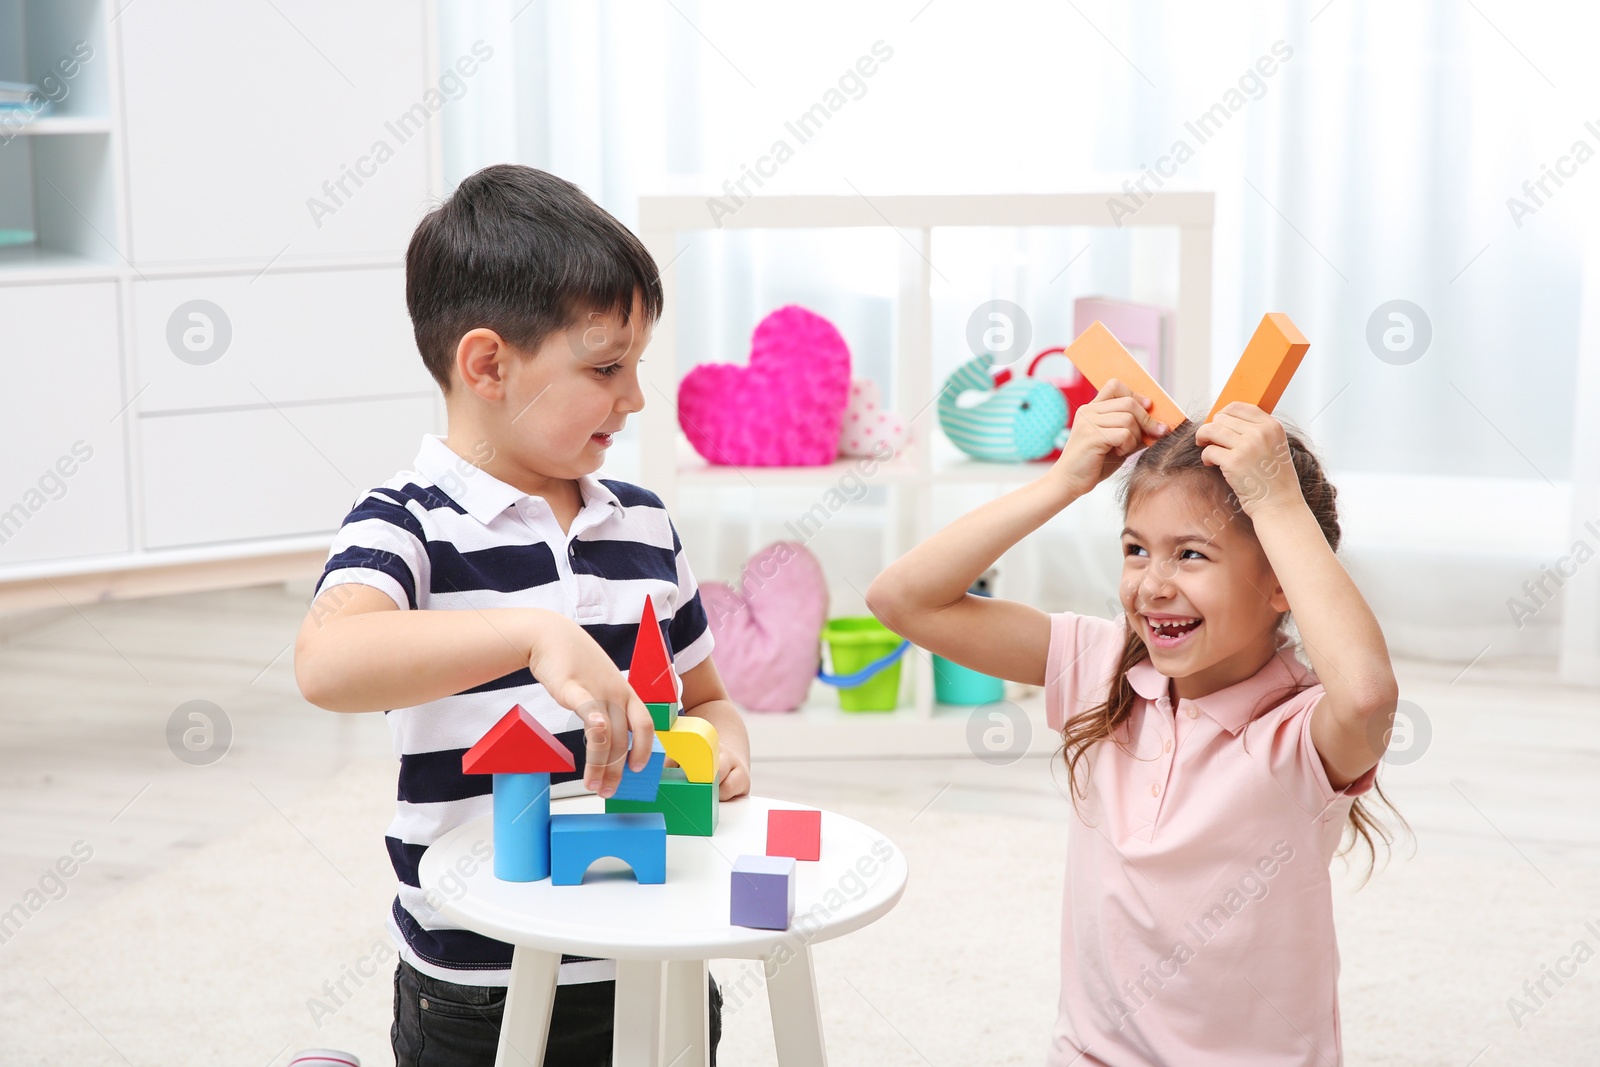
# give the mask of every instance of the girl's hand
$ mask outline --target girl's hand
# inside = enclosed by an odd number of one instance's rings
[[[1150,417],[1148,409],[1154,404],[1150,398],[1135,393],[1115,378],[1108,380],[1091,402],[1080,407],[1075,414],[1063,453],[1052,467],[1050,475],[1075,488],[1079,495],[1086,493],[1119,469],[1127,456],[1143,448],[1144,432],[1159,438],[1172,429]]]
[[[1206,464],[1219,467],[1246,515],[1253,516],[1264,507],[1305,505],[1283,426],[1276,418],[1253,404],[1236,401],[1227,405],[1210,421],[1198,427],[1195,442],[1202,447],[1202,459]]]

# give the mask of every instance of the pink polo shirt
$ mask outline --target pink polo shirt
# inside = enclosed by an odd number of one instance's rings
[[[1062,982],[1059,1012],[1047,1062],[1052,1067],[1252,1067],[1256,1065],[1337,1067],[1342,1061],[1337,992],[1339,962],[1332,913],[1329,867],[1354,797],[1372,788],[1376,767],[1338,793],[1330,786],[1308,728],[1324,689],[1283,637],[1274,658],[1249,679],[1194,701],[1171,702],[1169,681],[1146,659],[1128,672],[1136,700],[1123,737],[1128,746],[1099,742],[1081,766],[1091,769],[1080,816],[1071,819],[1062,925]],[[1064,612],[1052,615],[1045,705],[1051,728],[1104,701],[1124,646],[1126,622]],[[1287,697],[1297,683],[1310,687]]]

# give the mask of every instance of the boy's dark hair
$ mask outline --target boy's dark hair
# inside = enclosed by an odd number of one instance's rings
[[[464,179],[451,196],[419,222],[406,254],[406,299],[417,345],[429,372],[447,394],[459,339],[473,328],[490,328],[519,349],[533,351],[552,333],[572,327],[589,312],[630,314],[636,292],[648,322],[658,321],[664,303],[658,267],[640,240],[574,184],[532,167],[504,164],[487,167]]]

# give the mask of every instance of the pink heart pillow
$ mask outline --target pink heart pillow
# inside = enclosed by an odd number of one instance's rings
[[[757,552],[746,564],[738,588],[719,582],[703,582],[698,589],[713,637],[715,662],[732,700],[750,711],[792,711],[802,704],[820,665],[820,634],[828,613],[828,590],[819,561],[799,542],[780,541]]]
[[[711,464],[767,466],[809,466],[830,464],[837,458],[841,420],[850,383],[850,352],[843,338],[829,320],[794,304],[769,313],[754,330],[748,365],[702,364],[692,369],[681,382],[678,397],[679,421],[695,451]]]
[[[880,455],[884,451],[898,454],[911,439],[907,426],[897,413],[882,408],[879,385],[871,378],[856,378],[851,381],[849,396],[841,424],[839,451],[843,456],[862,457]]]

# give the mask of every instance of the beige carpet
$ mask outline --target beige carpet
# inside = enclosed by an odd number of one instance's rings
[[[381,921],[392,891],[381,840],[394,784],[391,763],[352,763],[337,779],[123,891],[43,937],[0,946],[0,1063],[271,1067],[304,1046],[328,1045],[356,1052],[367,1066],[391,1063],[388,1050],[392,965]],[[1600,868],[1520,860],[1513,849],[1451,854],[1428,850],[1411,860],[1401,856],[1357,894],[1342,888],[1338,900],[1347,1063],[1395,1065],[1600,1065],[1600,958],[1588,959],[1516,1026],[1507,1003],[1581,941],[1600,952],[1600,891]],[[1035,1064],[1041,1060],[1056,1000],[1063,823],[928,810],[913,818],[903,809],[840,805],[841,811],[883,829],[908,853],[913,877],[901,905],[881,923],[815,950],[831,1063],[885,1065]],[[714,964],[729,997],[723,1063],[774,1063],[766,1001],[744,963]]]

